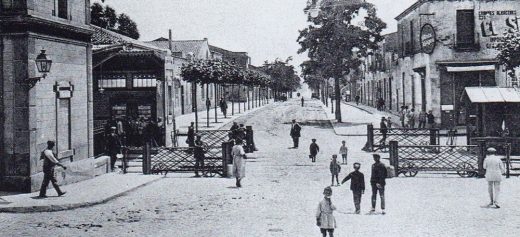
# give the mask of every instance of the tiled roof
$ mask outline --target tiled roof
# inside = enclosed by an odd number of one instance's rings
[[[137,40],[131,38],[117,33],[112,31],[107,30],[97,26],[91,25],[90,26],[94,32],[91,39],[94,46],[101,46],[98,48],[102,48],[105,46],[110,45],[125,44],[129,44],[146,49],[150,50],[159,51],[166,51],[159,47]]]
[[[172,40],[172,52],[182,52],[184,56],[191,52],[195,55],[198,55],[201,50],[204,46],[206,40]],[[169,49],[169,44],[168,39],[162,37],[155,40],[146,42],[147,43],[163,49]]]

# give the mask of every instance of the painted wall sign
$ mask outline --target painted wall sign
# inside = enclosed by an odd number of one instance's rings
[[[431,54],[434,52],[436,45],[437,41],[436,40],[436,33],[434,27],[430,24],[426,24],[422,26],[420,34],[420,43],[422,52],[427,54]]]
[[[520,31],[520,17],[517,16],[517,10],[491,10],[489,11],[479,11],[478,14],[480,33],[483,43],[485,43],[486,48],[495,48],[499,42],[503,39],[505,33],[512,33]]]

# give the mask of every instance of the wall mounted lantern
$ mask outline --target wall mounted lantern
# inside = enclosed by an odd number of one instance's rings
[[[42,49],[40,53],[36,58],[35,61],[37,68],[38,72],[44,74],[40,77],[36,77],[28,78],[27,83],[27,84],[30,88],[34,87],[36,83],[47,76],[47,73],[49,73],[52,65],[52,60],[48,59],[44,49]]]

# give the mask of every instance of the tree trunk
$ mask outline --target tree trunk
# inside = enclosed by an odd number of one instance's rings
[[[339,78],[335,78],[335,95],[336,105],[335,116],[338,123],[340,123],[342,122],[341,109],[341,105],[340,86],[340,80]]]

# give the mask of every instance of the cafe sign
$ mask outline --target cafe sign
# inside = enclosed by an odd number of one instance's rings
[[[422,52],[428,54],[432,54],[435,49],[437,41],[436,40],[436,34],[435,30],[431,24],[426,24],[422,26],[420,33],[420,43]]]

